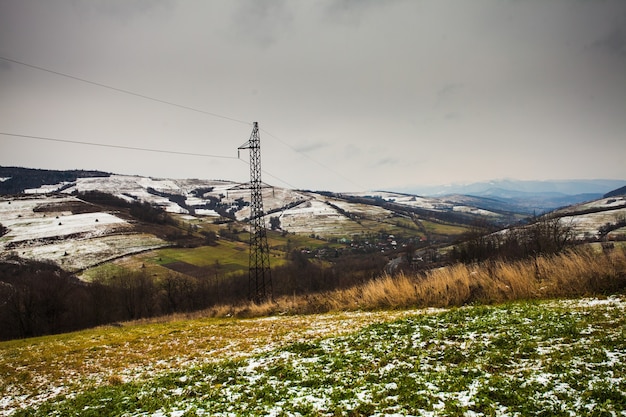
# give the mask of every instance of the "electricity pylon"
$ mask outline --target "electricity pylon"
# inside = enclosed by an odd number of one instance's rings
[[[269,260],[269,248],[267,240],[267,230],[265,225],[262,196],[261,165],[260,139],[258,126],[258,122],[254,122],[253,129],[250,139],[237,149],[250,149],[250,182],[249,187],[251,191],[250,234],[249,263],[249,299],[258,303],[272,298],[272,289],[271,272]]]

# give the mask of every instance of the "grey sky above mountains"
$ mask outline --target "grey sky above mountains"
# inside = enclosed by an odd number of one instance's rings
[[[0,79],[0,165],[56,169],[92,169],[157,177],[220,179],[247,182],[249,165],[237,160],[237,148],[249,139],[253,122],[259,121],[262,151],[263,181],[274,185],[316,190],[357,191],[507,178],[534,180],[561,179],[626,178],[626,1],[622,0],[327,0],[313,1],[249,0],[211,1],[149,0],[0,0]],[[6,135],[9,134],[220,156],[220,158],[103,147]],[[241,160],[248,161],[247,151],[242,151]],[[79,79],[118,89],[105,88]]]

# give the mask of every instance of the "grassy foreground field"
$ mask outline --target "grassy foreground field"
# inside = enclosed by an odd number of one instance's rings
[[[620,295],[605,298],[512,303],[496,306],[471,306],[450,309],[344,313],[253,319],[208,319],[134,325],[123,328],[103,328],[83,332],[0,344],[0,368],[2,375],[0,415],[83,416],[335,416],[522,416],[526,415],[577,416],[626,415],[626,298]]]

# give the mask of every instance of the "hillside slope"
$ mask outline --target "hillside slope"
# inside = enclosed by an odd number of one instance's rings
[[[7,377],[1,385],[0,415],[85,415],[199,416],[210,415],[257,416],[280,415],[495,415],[618,415],[626,403],[625,332],[626,305],[622,296],[603,299],[564,300],[551,302],[517,303],[491,307],[473,306],[449,310],[418,310],[366,313],[351,313],[242,320],[197,320],[101,329],[25,341],[0,343],[0,368]]]
[[[552,215],[560,218],[562,223],[571,226],[577,239],[585,239],[626,240],[626,196],[616,196],[614,197],[606,197],[596,200],[570,206],[553,212]]]
[[[243,228],[249,217],[249,190],[240,184],[222,180],[164,179],[86,172],[52,173],[48,171],[28,170],[28,177],[37,184],[63,178],[62,182],[23,189],[25,196],[6,196],[0,199],[0,223],[8,232],[0,238],[0,248],[4,254],[13,250],[26,258],[51,260],[71,271],[81,270],[126,255],[170,245],[162,235],[155,235],[155,228],[137,228],[137,221],[121,215],[118,209],[84,201],[83,193],[100,192],[110,194],[130,204],[148,204],[159,207],[174,216],[179,224],[202,231],[211,223],[239,222]],[[264,206],[268,219],[273,218],[279,232],[286,234],[310,236],[355,244],[367,251],[375,248],[392,250],[418,241],[420,246],[449,243],[475,225],[488,223],[502,227],[516,223],[526,217],[509,204],[498,199],[457,195],[438,198],[380,191],[363,193],[336,193],[293,190],[269,186],[263,189]],[[577,238],[588,238],[600,235],[615,238],[625,234],[620,224],[624,211],[622,198],[615,197],[566,208],[555,213],[575,228]]]
[[[167,242],[151,233],[141,232],[131,222],[120,217],[119,213],[112,212],[69,195],[50,195],[25,198],[0,198],[0,223],[8,229],[7,233],[0,237],[0,252],[5,255],[15,253],[26,259],[50,260],[69,271],[77,271],[113,259],[126,255],[166,246]]]

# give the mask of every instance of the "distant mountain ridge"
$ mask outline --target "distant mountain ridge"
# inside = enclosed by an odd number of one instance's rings
[[[498,180],[470,183],[471,184],[453,184],[434,186],[412,187],[401,191],[415,193],[422,195],[435,196],[455,194],[462,194],[484,196],[494,196],[507,197],[506,195],[502,195],[500,190],[505,190],[508,192],[531,193],[555,193],[567,195],[606,193],[626,185],[626,180],[603,179],[581,180],[548,180],[542,181],[532,180],[523,180],[504,179]]]
[[[505,179],[467,184],[456,184],[440,186],[415,187],[408,189],[389,190],[409,195],[431,197],[452,203],[461,203],[487,210],[528,214],[538,214],[559,208],[601,198],[612,193],[623,194],[626,180],[597,179],[588,180],[523,181],[519,180]],[[64,171],[11,167],[0,167],[0,195],[19,194],[29,189],[34,189],[47,185],[55,185],[56,188],[49,190],[58,192],[71,185],[78,178],[111,177],[111,173],[87,170],[70,170]]]
[[[538,211],[549,211],[561,207],[601,198],[606,194],[624,186],[626,180],[599,179],[587,180],[563,180],[529,181],[506,179],[466,184],[455,184],[439,186],[417,187],[402,191],[423,195],[437,197],[443,197],[455,195],[463,195],[494,199],[520,209],[527,212]]]

